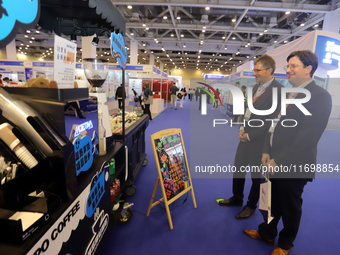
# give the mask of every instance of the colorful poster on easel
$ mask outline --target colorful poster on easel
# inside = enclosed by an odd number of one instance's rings
[[[179,133],[163,137],[154,140],[155,145],[162,174],[163,182],[167,197],[168,200],[172,198],[179,193],[190,186],[190,183],[188,175],[188,171],[185,160],[185,157],[182,145],[181,138]]]
[[[192,196],[194,208],[197,207],[188,165],[181,129],[166,129],[168,130],[163,130],[151,135],[151,140],[158,172],[159,176],[157,179],[146,216],[148,217],[151,209],[160,203],[164,202],[170,228],[173,229],[172,219],[170,214],[169,205],[185,194],[190,190]],[[155,196],[159,183],[162,191],[163,198],[157,200]],[[158,201],[153,203],[154,199]]]

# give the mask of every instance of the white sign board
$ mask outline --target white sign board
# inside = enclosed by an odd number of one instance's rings
[[[58,88],[74,88],[75,73],[75,69],[76,55],[77,45],[65,39],[55,35],[54,46],[54,80],[57,82]]]

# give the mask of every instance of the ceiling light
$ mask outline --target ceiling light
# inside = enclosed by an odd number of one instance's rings
[[[236,18],[233,18],[232,21],[234,24],[236,22]]]
[[[149,28],[147,27],[144,29],[149,30]]]
[[[31,33],[31,31],[30,30],[26,30],[27,33]]]
[[[99,42],[99,39],[97,35],[96,37],[94,37],[92,41],[92,45],[97,46]]]
[[[225,39],[227,37],[223,36],[222,39]]]
[[[288,15],[290,14],[290,11],[286,11],[285,14]]]
[[[174,34],[171,34],[171,37],[174,37]]]
[[[224,49],[227,50],[227,49],[226,45]]]
[[[167,18],[166,14],[164,17],[163,15],[163,19],[166,20]]]
[[[183,48],[186,48],[186,45],[184,43]]]
[[[276,39],[274,42],[275,43],[277,43]]]
[[[184,34],[181,34],[180,37],[184,37]]]
[[[129,34],[132,36],[134,36],[134,33]]]
[[[289,41],[285,40],[284,43],[287,43]]]
[[[180,52],[177,53],[180,54]]]
[[[178,15],[176,19],[179,20],[182,18],[179,16]]]
[[[232,40],[235,40],[237,38],[233,37],[232,36]]]
[[[210,10],[210,7],[206,6],[208,7],[205,7],[205,10],[208,10],[206,11]]]
[[[206,26],[203,26],[202,29],[206,29]]]
[[[264,34],[262,33],[258,34],[261,36]]]
[[[132,9],[132,6],[130,5],[127,6],[128,9]]]
[[[146,44],[145,43],[142,44],[145,48]]]
[[[269,30],[265,29],[264,32],[267,32]]]
[[[319,25],[320,24],[315,24],[314,27],[318,27]]]
[[[28,35],[23,36],[26,38],[28,38]]]
[[[303,23],[300,24],[301,28],[302,27],[306,25]]]
[[[146,24],[144,23],[141,25],[144,27],[146,27]]]
[[[36,33],[39,34],[41,32],[37,30]]]
[[[30,40],[29,43],[33,43],[34,42]]]
[[[205,33],[206,30],[202,30],[202,33]]]

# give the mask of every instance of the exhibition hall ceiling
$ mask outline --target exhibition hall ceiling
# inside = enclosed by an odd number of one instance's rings
[[[219,0],[132,0],[111,0],[126,21],[125,44],[130,55],[130,41],[136,41],[138,45],[138,64],[149,64],[151,53],[154,57],[154,63],[158,68],[162,62],[164,69],[170,70],[174,68],[225,72],[230,73],[233,68],[266,53],[266,51],[294,40],[314,30],[322,29],[325,14],[337,9],[340,5],[339,1],[331,0],[310,1],[302,0],[241,0],[237,1]],[[53,37],[55,31],[48,31],[38,26],[37,29],[31,29],[30,33],[22,30],[17,36],[17,46],[23,52],[45,58],[45,60],[52,60]],[[88,17],[88,25],[71,18],[62,20],[60,34],[66,38],[70,38],[71,33],[76,34],[78,47],[77,61],[81,61],[81,36],[93,34],[93,27],[97,24]],[[97,49],[97,57],[107,59],[111,62],[115,62],[110,55],[110,43],[109,38],[110,30],[103,26],[95,31],[100,40]],[[75,29],[81,25],[86,26],[81,29]]]

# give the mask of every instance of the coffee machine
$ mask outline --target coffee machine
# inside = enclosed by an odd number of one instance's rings
[[[109,69],[108,68],[108,61],[100,59],[92,58],[83,59],[83,61],[85,76],[88,81],[92,87],[90,91],[89,95],[97,98],[98,104],[98,112],[103,112],[103,125],[106,131],[106,137],[112,136],[109,112],[106,93],[103,92],[102,87],[107,77]]]

